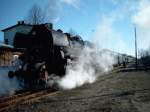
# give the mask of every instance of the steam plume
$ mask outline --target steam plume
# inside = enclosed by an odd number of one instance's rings
[[[7,74],[8,74],[8,70],[10,69],[7,68],[1,68],[0,71],[0,96],[6,95],[4,96],[14,94],[15,91],[19,89],[19,84],[16,78],[10,79]]]
[[[60,87],[64,89],[71,89],[82,85],[86,83],[94,83],[92,82],[96,81],[97,77],[112,69],[112,64],[113,66],[114,61],[113,57],[108,53],[104,52],[101,52],[96,49],[96,47],[93,48],[89,47],[86,46],[82,51],[76,64],[74,65],[76,66],[68,65],[67,68],[67,72],[65,76],[61,79],[60,78],[59,83],[58,81]]]

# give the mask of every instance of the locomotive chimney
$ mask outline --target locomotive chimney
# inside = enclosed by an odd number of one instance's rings
[[[18,21],[18,25],[24,24],[24,21]]]
[[[24,24],[24,21],[22,21],[21,24]]]
[[[18,21],[18,25],[22,24],[20,23],[22,22]]]

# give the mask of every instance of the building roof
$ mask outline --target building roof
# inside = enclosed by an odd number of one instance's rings
[[[4,32],[18,26],[33,26],[29,24],[17,24],[12,26],[11,26],[2,30],[0,30]]]
[[[13,46],[2,43],[0,43],[0,52],[3,51],[1,52],[6,51],[19,52],[23,52],[24,50],[25,49],[15,48]]]
[[[17,21],[19,22],[15,25],[9,27],[1,30],[2,31],[4,32],[18,26],[32,26],[30,27],[34,26],[37,26],[44,25],[51,29],[52,29],[53,25],[52,23],[48,23],[35,25],[28,24],[23,21]]]
[[[13,46],[2,43],[0,43],[0,48],[13,48]]]

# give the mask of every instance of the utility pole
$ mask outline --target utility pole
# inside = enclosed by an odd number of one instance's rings
[[[137,39],[136,30],[136,26],[134,30],[135,34],[135,66],[137,70],[137,63],[138,65],[137,60]]]

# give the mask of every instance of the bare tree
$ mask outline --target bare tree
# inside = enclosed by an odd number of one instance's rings
[[[46,16],[43,11],[40,7],[41,6],[39,6],[36,4],[34,4],[30,10],[29,10],[27,18],[27,22],[31,24],[40,24],[45,22],[45,16]]]

